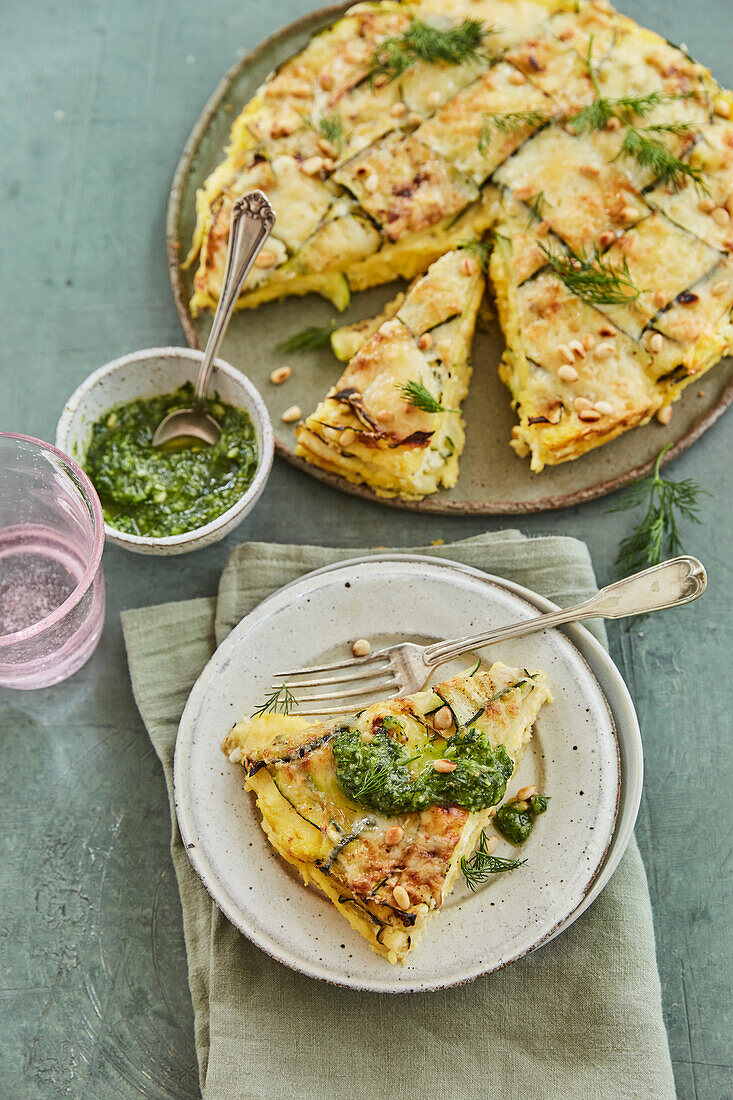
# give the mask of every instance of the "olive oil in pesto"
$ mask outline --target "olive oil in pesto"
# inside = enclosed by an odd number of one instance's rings
[[[194,390],[189,382],[174,392],[117,406],[95,423],[84,466],[100,497],[106,521],[118,530],[131,534],[158,537],[181,534],[205,525],[232,507],[250,485],[257,469],[258,453],[254,427],[247,412],[220,401],[216,395],[206,401],[207,410],[221,425],[221,437],[215,446],[196,445],[181,451],[156,450],[152,446],[153,435],[159,423],[171,410],[191,406]]]

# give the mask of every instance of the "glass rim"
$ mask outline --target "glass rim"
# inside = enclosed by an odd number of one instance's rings
[[[93,530],[93,544],[90,559],[80,579],[72,591],[61,604],[46,616],[22,630],[0,635],[0,648],[29,640],[58,623],[77,606],[92,586],[100,568],[105,538],[104,520],[100,501],[92,483],[87,474],[69,455],[52,445],[35,437],[11,432],[0,432],[0,442],[6,439],[31,444],[54,456],[72,471],[78,482],[74,487],[91,511]]]

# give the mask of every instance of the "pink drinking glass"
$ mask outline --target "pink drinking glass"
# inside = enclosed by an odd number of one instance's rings
[[[75,462],[53,446],[31,437],[0,432],[0,686],[27,689],[45,687],[68,678],[88,660],[98,643],[104,622],[105,594],[101,562],[104,540],[104,523],[100,502],[90,480]]]

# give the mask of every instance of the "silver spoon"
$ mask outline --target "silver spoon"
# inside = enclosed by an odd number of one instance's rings
[[[192,407],[171,411],[157,427],[152,443],[154,448],[176,449],[202,442],[210,447],[217,443],[221,433],[220,424],[206,412],[205,400],[213,364],[227,328],[243,283],[275,222],[275,213],[265,195],[258,189],[236,200],[233,204],[225,276],[217,307],[198,375]]]

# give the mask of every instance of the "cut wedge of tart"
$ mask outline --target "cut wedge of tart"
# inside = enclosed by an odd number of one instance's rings
[[[368,484],[378,495],[417,499],[455,483],[466,434],[459,407],[467,392],[470,378],[469,352],[486,280],[480,262],[468,249],[456,249],[443,256],[374,322],[365,322],[334,334],[336,353],[357,349],[337,383],[316,410],[296,431],[297,453],[307,461],[352,482]]]
[[[545,672],[513,669],[499,662],[489,669],[450,679],[416,695],[373,705],[350,718],[315,724],[297,716],[268,715],[234,726],[221,746],[232,762],[245,766],[247,789],[255,793],[265,833],[276,851],[300,872],[305,882],[318,886],[356,931],[390,963],[402,962],[454,886],[463,857],[469,857],[498,804],[529,739],[533,722],[550,695]]]

